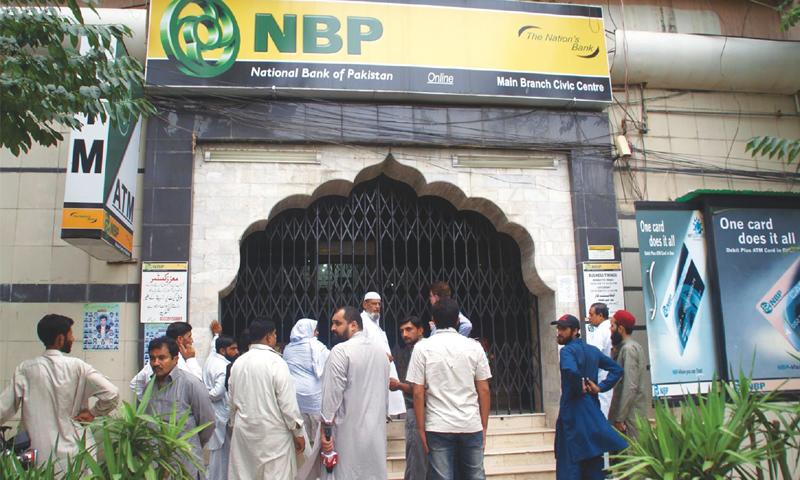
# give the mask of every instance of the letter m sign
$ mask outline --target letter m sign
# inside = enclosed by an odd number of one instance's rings
[[[85,139],[75,139],[73,145],[73,151],[71,165],[71,173],[79,173],[79,168],[81,173],[91,173],[92,165],[94,165],[94,173],[102,173],[104,146],[104,140],[94,140],[88,153]]]

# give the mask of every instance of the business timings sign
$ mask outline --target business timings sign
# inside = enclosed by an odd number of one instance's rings
[[[146,77],[149,85],[167,87],[305,90],[348,98],[400,98],[409,97],[439,101],[447,100],[491,103],[556,104],[578,103],[597,106],[612,101],[601,8],[575,5],[484,0],[410,0],[405,2],[201,0],[152,0]]]

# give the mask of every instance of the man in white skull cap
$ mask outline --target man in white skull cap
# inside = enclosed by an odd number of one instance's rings
[[[386,334],[379,324],[381,305],[381,296],[376,292],[368,292],[363,299],[361,316],[363,323],[363,329],[369,341],[374,342],[383,347],[390,362],[390,378],[399,379],[399,375],[395,366]],[[405,404],[401,390],[389,392],[388,415],[396,415],[406,413]]]

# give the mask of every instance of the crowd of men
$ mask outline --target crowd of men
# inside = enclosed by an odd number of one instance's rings
[[[297,320],[282,354],[276,351],[277,337],[274,323],[265,318],[255,319],[238,341],[222,333],[218,322],[211,323],[213,348],[202,369],[195,358],[191,324],[179,322],[170,325],[165,335],[148,343],[149,363],[131,380],[131,388],[141,400],[148,383],[154,383],[147,408],[151,415],[187,414],[184,432],[206,426],[189,437],[196,458],[177,458],[192,479],[386,479],[386,424],[390,414],[405,413],[406,479],[485,479],[483,459],[490,406],[489,386],[490,368],[482,345],[468,338],[471,326],[443,281],[431,285],[432,335],[425,339],[423,319],[410,315],[399,322],[400,337],[413,350],[405,378],[399,378],[380,320],[381,298],[375,291],[365,294],[361,312],[353,306],[338,307],[331,319],[331,333],[338,343],[330,350],[317,339],[317,320]],[[558,479],[604,479],[603,454],[624,450],[628,445],[619,432],[636,439],[636,415],[645,416],[644,349],[630,337],[636,319],[621,309],[609,320],[606,305],[594,304],[589,313],[589,343],[580,341],[581,322],[567,314],[555,322],[560,353],[562,391],[555,443]],[[42,460],[75,455],[80,438],[93,439],[85,424],[113,410],[119,402],[119,390],[89,364],[64,354],[71,352],[73,320],[59,315],[47,315],[38,324],[38,334],[47,351],[17,367],[12,384],[0,396],[0,425],[21,408],[23,421]],[[604,343],[609,338],[615,360],[590,343]],[[612,391],[607,414],[601,407],[601,393]],[[207,472],[201,468],[203,447],[210,452]],[[298,472],[297,456],[303,453],[308,460]],[[393,406],[393,397],[399,396],[402,407]],[[98,400],[89,408],[90,397]]]

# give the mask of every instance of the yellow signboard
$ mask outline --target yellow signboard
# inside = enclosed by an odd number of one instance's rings
[[[378,92],[556,99],[607,103],[611,97],[602,14],[600,7],[559,4],[486,0],[412,0],[408,3],[327,1],[156,0],[151,2],[151,23],[147,65],[147,83],[158,86],[272,88],[351,92]]]
[[[62,238],[68,242],[83,246],[90,245],[85,240],[90,239],[103,240],[114,246],[117,250],[124,253],[130,258],[133,247],[133,232],[117,220],[105,208],[74,208],[64,207],[62,217]]]
[[[62,228],[67,229],[93,229],[102,230],[105,213],[104,209],[100,208],[63,208]]]
[[[105,213],[104,232],[108,237],[113,242],[124,251],[132,252],[133,246],[133,234],[122,224],[106,211]]]

